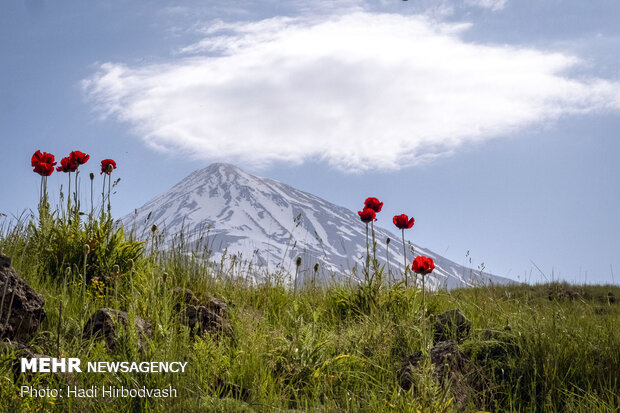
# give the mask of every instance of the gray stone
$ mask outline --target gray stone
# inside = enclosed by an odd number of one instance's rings
[[[192,334],[202,335],[205,333],[214,334],[217,338],[223,335],[232,337],[233,333],[228,306],[224,301],[213,297],[208,297],[200,301],[190,289],[183,289],[179,287],[173,288],[173,295],[175,302],[174,310],[181,314],[181,319],[183,323],[189,327]]]
[[[449,310],[432,318],[433,336],[433,343],[450,340],[456,340],[457,342],[461,342],[468,337],[472,324],[470,320],[466,318],[460,309]]]
[[[36,359],[48,359],[53,357],[47,355],[36,353],[21,343],[9,341],[2,341],[0,344],[0,357],[7,357],[10,361],[13,372],[14,380],[17,381],[22,375],[29,381],[36,377],[39,384],[48,384],[48,378],[54,376],[62,378],[67,382],[73,379],[73,373],[66,372],[50,373],[34,373],[29,371],[22,373],[21,368],[21,358]]]
[[[454,340],[438,342],[430,351],[430,356],[434,377],[441,386],[450,390],[455,399],[457,407],[461,409],[465,407],[470,397],[470,391],[464,376],[469,360],[459,348]],[[420,351],[408,356],[402,365],[399,375],[399,384],[403,389],[408,391],[412,389],[416,392],[414,377],[416,370],[420,370],[423,357],[422,353]]]
[[[39,327],[41,322],[46,315],[44,308],[45,301],[43,296],[30,287],[28,283],[23,279],[19,275],[11,265],[11,259],[0,252],[0,338],[26,342],[30,340]]]
[[[99,339],[104,339],[108,348],[112,351],[116,349],[119,343],[119,327],[126,329],[129,323],[129,315],[125,312],[116,310],[109,308],[101,308],[95,312],[87,322],[83,330],[83,339],[89,339],[92,337]],[[142,350],[146,342],[146,339],[151,338],[152,334],[151,324],[136,315],[134,318],[134,327],[138,334],[139,342],[138,341],[139,350]]]

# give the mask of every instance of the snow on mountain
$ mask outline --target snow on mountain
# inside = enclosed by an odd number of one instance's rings
[[[313,274],[313,267],[318,261],[321,279],[354,277],[351,270],[356,267],[355,274],[360,275],[366,253],[366,226],[359,219],[357,213],[277,181],[252,175],[230,164],[217,163],[194,172],[163,194],[155,198],[122,219],[123,225],[138,237],[147,238],[154,223],[170,240],[172,235],[183,232],[185,239],[206,236],[213,251],[211,259],[218,261],[224,252],[273,271],[295,272],[295,260],[301,255],[300,280]],[[449,288],[477,285],[483,283],[505,283],[511,280],[466,268],[424,248],[411,244],[416,255],[425,255],[433,258],[437,267],[428,280],[429,287],[443,286]],[[389,252],[389,269],[393,277],[401,279],[403,271],[403,248],[400,236],[377,226],[375,230],[377,243],[377,258],[382,266],[386,261],[386,239],[390,237]],[[408,263],[413,258],[408,244]]]

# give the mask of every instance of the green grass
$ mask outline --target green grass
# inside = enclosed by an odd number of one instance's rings
[[[416,394],[399,389],[399,370],[405,357],[421,349],[425,332],[422,327],[421,294],[401,286],[364,288],[339,284],[294,290],[285,288],[282,274],[270,274],[269,281],[255,286],[244,278],[244,268],[231,268],[230,262],[207,264],[208,245],[193,248],[180,245],[168,252],[143,247],[105,224],[67,224],[50,218],[49,222],[30,225],[14,225],[0,229],[0,250],[12,257],[15,268],[46,300],[47,317],[29,345],[36,352],[53,356],[60,356],[82,358],[82,362],[106,360],[131,361],[188,361],[186,374],[74,374],[69,383],[82,387],[110,385],[130,387],[164,388],[170,385],[178,391],[177,399],[135,399],[22,398],[19,394],[20,385],[60,387],[65,380],[53,375],[37,375],[29,382],[23,377],[15,380],[8,355],[0,360],[0,408],[6,411],[228,411],[232,412],[273,411],[367,411],[460,412],[449,390],[434,382],[427,362],[417,378]],[[426,293],[426,317],[459,307],[474,324],[470,336],[460,347],[472,362],[464,380],[472,391],[467,411],[572,412],[617,412],[620,405],[620,304],[607,302],[608,291],[620,298],[620,287],[556,284],[498,286]],[[189,287],[199,296],[215,296],[230,303],[234,337],[193,336],[173,313],[172,287]],[[142,352],[138,351],[136,333],[130,330],[121,337],[119,348],[111,354],[101,342],[80,338],[84,322],[96,309],[109,306],[149,320],[153,326],[153,337]],[[82,273],[100,278],[106,287],[98,290],[90,287],[83,297]],[[95,244],[89,251],[84,269],[83,244]],[[62,303],[62,321],[59,334],[59,310]],[[485,328],[496,331],[491,338]]]

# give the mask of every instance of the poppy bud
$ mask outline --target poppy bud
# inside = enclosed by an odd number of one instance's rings
[[[302,265],[302,259],[299,255],[299,257],[297,257],[296,262],[296,266],[299,267]]]
[[[151,232],[153,233],[157,232],[158,228],[156,224],[153,224],[151,228]]]
[[[315,263],[314,268],[314,272],[317,273],[319,269],[319,263]]]
[[[90,252],[90,248],[88,244],[84,244],[83,249],[83,251],[84,255],[88,255]]]
[[[94,175],[95,177],[94,173],[91,172],[89,175],[91,181],[94,180]]]

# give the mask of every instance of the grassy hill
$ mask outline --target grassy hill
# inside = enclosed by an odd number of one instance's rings
[[[35,353],[93,361],[187,361],[186,373],[76,373],[68,377],[58,374],[14,374],[14,352],[0,354],[0,410],[9,411],[335,411],[454,412],[461,411],[594,412],[617,412],[620,406],[620,308],[618,287],[562,284],[519,285],[427,292],[423,307],[421,290],[380,282],[381,268],[368,269],[367,282],[359,286],[309,286],[295,291],[284,287],[287,274],[269,274],[265,282],[256,286],[245,278],[248,269],[232,258],[215,264],[204,261],[209,246],[194,245],[191,250],[181,244],[169,251],[159,251],[153,242],[149,247],[127,238],[106,219],[57,218],[44,211],[38,221],[17,223],[0,230],[0,251],[11,257],[16,270],[45,298],[46,319],[27,346]],[[20,390],[23,385],[41,388],[108,386],[131,388],[176,388],[177,398],[45,398],[21,397]],[[469,333],[459,341],[443,367],[432,363],[434,315],[457,308],[473,323]],[[143,338],[134,328],[123,329],[118,322],[116,344],[111,350],[103,339],[82,336],[85,323],[96,310],[103,307],[126,311],[131,322],[138,316],[151,324],[152,335]],[[185,298],[175,287],[192,289],[196,307],[222,306],[218,316],[204,312],[205,329],[189,328]],[[410,371],[403,386],[403,370]],[[407,366],[414,356],[417,366]]]

